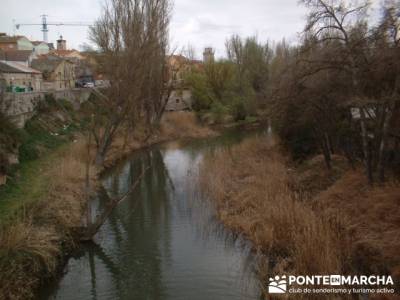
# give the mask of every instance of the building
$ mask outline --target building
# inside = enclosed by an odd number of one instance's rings
[[[75,74],[74,70],[75,66],[74,63],[69,60],[65,59],[49,54],[50,55],[43,55],[36,59],[32,61],[32,68],[36,69],[42,72],[43,76],[43,90],[61,90],[70,89],[75,87]]]
[[[66,59],[74,64],[74,70],[76,82],[76,86],[83,86],[84,83],[89,82],[94,82],[93,73],[89,63],[84,55],[83,55],[78,51],[73,49],[71,50],[55,50],[51,51],[51,54],[60,58]]]
[[[76,82],[76,86],[83,86],[84,83],[89,82],[94,82],[93,73],[90,67],[88,62],[86,60],[86,56],[78,51],[74,49],[68,50],[67,47],[67,42],[61,35],[60,38],[57,42],[57,49],[50,51],[50,54],[57,57],[68,60],[74,64],[74,70]]]
[[[177,89],[173,89],[170,94],[169,99],[166,105],[165,110],[166,111],[177,111],[192,110],[192,93],[190,89],[185,87],[183,88]]]
[[[168,74],[169,80],[173,81],[174,85],[176,85],[180,83],[184,83],[185,78],[193,69],[194,68],[199,69],[202,65],[201,61],[195,60],[191,60],[182,55],[172,55],[168,57],[167,58]]]
[[[185,57],[181,55],[172,55],[167,58],[168,72],[169,80],[173,81],[175,85],[179,82],[183,80],[187,71],[189,71],[189,60]]]
[[[168,78],[169,85],[171,89],[168,101],[166,107],[166,111],[173,111],[192,110],[192,93],[190,88],[185,81],[186,77],[189,73],[195,69],[202,69],[202,63],[197,60],[193,60],[189,59],[182,55],[172,55],[167,58],[168,74]]]
[[[41,41],[33,41],[32,43],[34,47],[34,51],[36,55],[44,55],[49,53],[50,49],[49,44],[46,43]]]
[[[203,53],[203,62],[206,63],[214,62],[215,58],[215,56],[213,48],[209,47],[207,49],[206,47]]]
[[[58,50],[53,50],[50,52],[51,54],[59,57],[62,58],[77,60],[84,60],[85,58],[85,56],[83,55],[78,51],[74,49],[70,50],[62,50],[56,49]]]
[[[32,60],[36,58],[37,57],[35,53],[36,52],[34,52],[30,50],[0,50],[0,61],[7,62],[16,62],[24,65],[28,68],[31,64]]]
[[[57,40],[57,50],[67,50],[66,40],[62,38],[64,37],[60,36],[59,40]]]
[[[0,34],[0,49],[7,50],[28,50],[33,51],[34,47],[30,40],[23,36],[8,36],[4,34]]]
[[[1,80],[5,86],[7,92],[19,92],[40,91],[42,87],[42,73],[39,71],[31,68],[19,63],[15,62],[0,62],[0,76]]]

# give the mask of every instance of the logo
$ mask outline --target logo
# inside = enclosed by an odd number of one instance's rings
[[[286,293],[287,289],[287,283],[286,276],[284,275],[282,276],[275,276],[274,278],[270,278],[269,281],[270,281],[268,287],[268,292],[272,294],[282,294]]]
[[[303,293],[310,294],[322,294],[326,293],[333,294],[393,294],[395,293],[393,278],[389,276],[370,275],[370,276],[361,275],[357,276],[339,275],[323,275],[301,276],[284,275],[269,278],[268,291],[271,294],[286,294],[284,293],[295,294]]]

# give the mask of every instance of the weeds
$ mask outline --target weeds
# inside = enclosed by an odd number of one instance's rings
[[[194,113],[186,112],[175,112],[171,113],[166,113],[163,118],[161,125],[161,133],[165,138],[174,139],[182,137],[206,137],[212,135],[213,133],[209,128],[199,125],[198,121]]]
[[[2,284],[0,288],[0,293],[4,299],[30,299],[34,297],[32,292],[34,287],[39,283],[41,275],[52,273],[56,267],[57,260],[60,250],[56,242],[58,237],[52,228],[43,227],[39,229],[29,220],[25,221],[16,223],[0,230],[0,239],[1,243],[0,258],[0,281]]]
[[[286,165],[286,160],[274,139],[262,137],[249,139],[230,149],[221,150],[207,156],[201,168],[201,184],[212,199],[216,201],[218,215],[223,222],[237,232],[242,233],[253,242],[258,251],[265,254],[268,258],[266,265],[260,269],[260,275],[264,281],[271,274],[343,274],[348,247],[346,237],[339,224],[320,216],[308,205],[300,200],[300,196],[290,188],[290,178]]]
[[[219,218],[229,227],[253,241],[258,253],[262,253],[268,258],[260,263],[259,273],[262,280],[266,280],[269,276],[279,274],[296,274],[300,275],[321,274],[392,274],[395,278],[400,275],[399,236],[400,218],[398,214],[400,187],[396,182],[370,188],[361,171],[346,170],[343,166],[344,162],[339,156],[334,158],[335,165],[330,174],[321,173],[323,162],[320,157],[313,159],[295,171],[287,168],[288,162],[273,137],[250,138],[229,149],[220,150],[207,155],[201,167],[200,178],[201,184],[210,198],[215,202]],[[295,299],[302,298],[298,294]]]

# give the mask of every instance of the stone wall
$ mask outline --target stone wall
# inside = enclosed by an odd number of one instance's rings
[[[45,95],[49,94],[53,95],[55,99],[64,99],[70,102],[76,110],[78,109],[83,102],[87,101],[90,95],[91,91],[87,89],[71,89],[69,90],[52,91],[42,92],[12,93],[4,93],[1,95],[0,108],[1,112],[8,116],[15,125],[19,128],[23,128],[26,122],[34,115],[38,104],[45,99]]]
[[[39,102],[44,100],[44,93],[40,92],[29,92],[27,93],[4,93],[0,105],[1,112],[10,118],[13,123],[19,128],[22,128],[25,124],[26,121],[30,119],[33,115],[36,108]]]
[[[70,102],[76,110],[80,108],[80,105],[88,100],[90,96],[92,90],[83,88],[82,89],[78,88],[75,89],[65,90],[54,91],[50,92],[55,98],[56,99],[64,99]]]
[[[167,104],[166,107],[166,111],[174,111],[191,110],[192,108],[192,94],[190,90],[188,89],[177,89],[179,90],[174,90],[172,91]]]

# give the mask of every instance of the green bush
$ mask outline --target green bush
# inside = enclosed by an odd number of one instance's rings
[[[208,110],[210,109],[212,104],[215,100],[215,97],[212,92],[209,86],[208,86],[206,77],[202,74],[198,73],[192,73],[187,79],[187,80],[191,87],[192,91],[192,96],[193,102],[192,106],[195,111]]]
[[[216,101],[212,103],[211,108],[211,112],[213,115],[213,117],[216,122],[220,122],[223,121],[224,116],[228,114],[229,111],[227,107],[226,107],[221,103],[217,101]]]
[[[67,112],[72,113],[74,112],[74,108],[71,102],[66,99],[61,99],[57,100],[59,105],[63,107]]]

